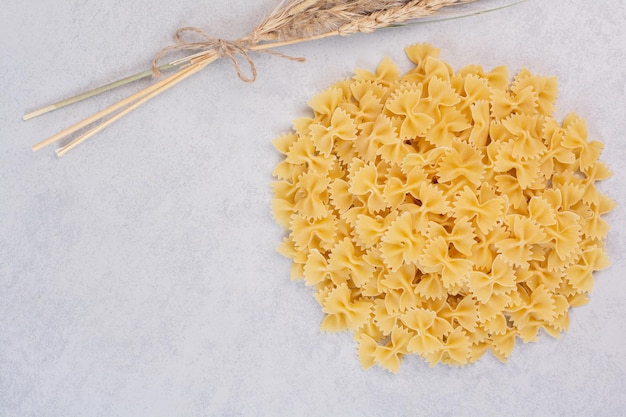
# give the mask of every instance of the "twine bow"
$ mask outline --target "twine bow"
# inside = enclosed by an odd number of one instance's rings
[[[251,83],[255,81],[257,77],[257,70],[254,62],[249,55],[250,52],[259,52],[268,53],[283,58],[299,62],[304,62],[304,58],[291,56],[267,49],[258,49],[253,47],[258,43],[252,41],[247,37],[232,41],[213,37],[209,35],[201,29],[194,27],[184,27],[177,30],[174,37],[176,43],[162,49],[154,58],[152,64],[152,70],[155,77],[162,75],[158,68],[158,61],[167,54],[174,51],[183,51],[187,50],[192,51],[204,52],[208,55],[213,54],[220,58],[225,57],[229,58],[233,64],[238,76],[242,81]],[[246,75],[243,71],[236,55],[241,55],[250,68],[250,75]],[[200,39],[195,41],[184,39],[183,35],[188,32],[198,35]]]

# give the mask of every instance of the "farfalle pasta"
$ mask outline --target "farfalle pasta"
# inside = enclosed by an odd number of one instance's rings
[[[475,362],[487,351],[503,362],[511,355],[517,339],[534,342],[541,329],[555,337],[569,328],[568,308],[583,305],[593,287],[593,272],[609,266],[603,242],[610,226],[602,217],[616,205],[594,185],[612,175],[608,167],[598,160],[603,144],[589,140],[585,121],[572,113],[560,124],[555,118],[556,78],[537,76],[523,68],[510,83],[506,66],[488,72],[473,64],[456,72],[438,57],[439,51],[430,45],[418,44],[405,49],[415,67],[403,75],[389,58],[384,59],[375,72],[358,70],[351,79],[341,81],[310,100],[313,116],[296,119],[293,131],[274,140],[274,145],[284,157],[274,171],[272,212],[277,222],[289,232],[278,251],[293,260],[292,279],[303,279],[313,290],[325,316],[320,327],[326,332],[353,331],[358,355],[364,369],[377,364],[396,373],[404,355],[415,354],[434,364],[463,365]]]

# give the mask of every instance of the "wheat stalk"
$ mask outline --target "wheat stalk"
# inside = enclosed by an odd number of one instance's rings
[[[341,1],[323,1],[303,0],[287,6],[283,13],[273,14],[260,24],[251,35],[261,41],[288,40],[305,40],[310,37],[315,37],[325,34],[341,35],[346,36],[357,33],[370,32],[380,28],[428,16],[443,7],[472,2],[477,0],[393,0],[389,1],[373,0]],[[297,13],[288,13],[295,9]]]
[[[399,25],[413,20],[430,16],[442,8],[471,2],[478,0],[291,0],[281,3],[248,35],[233,42],[210,37],[198,28],[185,28],[177,32],[175,45],[163,49],[153,63],[153,72],[159,73],[159,69],[181,67],[177,72],[162,80],[48,138],[32,147],[35,151],[64,138],[90,125],[109,117],[101,123],[58,150],[57,155],[61,156],[152,98],[205,68],[210,63],[221,57],[231,58],[240,78],[245,81],[253,81],[256,77],[256,68],[248,53],[255,52],[271,53],[285,58],[302,60],[277,53],[273,48],[334,36],[346,36],[358,33],[369,33],[381,28]],[[160,67],[157,60],[170,51],[190,51],[195,52]],[[28,119],[76,101],[75,97],[28,114],[23,118]],[[245,76],[236,57],[242,57],[249,66],[252,75]],[[144,72],[110,84],[113,88],[126,80],[131,81],[147,76]],[[194,42],[183,39],[184,32],[193,32],[201,38]],[[96,95],[88,93],[83,94],[84,98]]]

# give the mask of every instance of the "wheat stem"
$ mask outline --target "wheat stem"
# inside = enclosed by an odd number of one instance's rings
[[[100,132],[113,123],[137,108],[141,105],[165,91],[187,78],[205,68],[212,60],[208,59],[204,61],[195,63],[171,76],[173,77],[168,77],[167,82],[160,84],[160,86],[131,104],[127,107],[87,132],[78,137],[56,151],[57,156],[61,157],[69,151],[83,142]]]
[[[180,76],[181,72],[188,70],[188,67],[182,70],[165,78],[130,96],[79,122],[38,143],[32,147],[33,151],[37,151],[83,128],[120,109],[149,94],[167,84],[174,79]]]
[[[77,95],[38,109],[28,113],[23,116],[23,120],[28,120],[84,100],[114,89],[151,76],[153,74],[152,70],[146,70],[112,82]],[[182,62],[176,64],[170,63],[158,67],[160,71],[165,71],[180,65]]]

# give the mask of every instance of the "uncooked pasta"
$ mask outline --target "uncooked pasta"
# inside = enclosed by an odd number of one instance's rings
[[[275,148],[285,156],[274,171],[272,215],[289,232],[278,251],[293,260],[292,279],[301,279],[316,290],[315,297],[325,314],[320,329],[330,332],[351,331],[358,346],[358,356],[365,369],[376,364],[396,373],[404,355],[415,354],[434,364],[463,365],[476,361],[488,350],[503,363],[510,356],[517,338],[524,342],[535,341],[541,329],[555,338],[569,327],[568,308],[583,305],[593,287],[593,272],[609,266],[603,243],[609,228],[602,216],[616,205],[596,188],[595,183],[611,176],[608,167],[598,160],[603,144],[589,140],[584,120],[572,113],[560,123],[554,118],[557,85],[555,77],[538,76],[523,68],[510,83],[507,69],[503,65],[488,72],[473,64],[456,72],[440,58],[438,49],[420,43],[405,49],[415,66],[403,75],[389,58],[383,60],[375,73],[359,69],[351,79],[340,81],[309,101],[314,116],[294,120],[294,130],[274,140]]]

